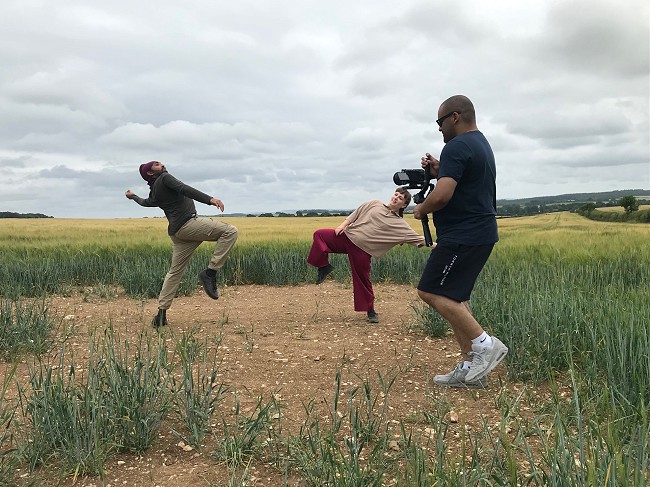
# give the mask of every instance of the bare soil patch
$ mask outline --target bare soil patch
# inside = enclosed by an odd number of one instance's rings
[[[260,396],[267,402],[275,393],[283,405],[283,429],[296,433],[305,418],[304,405],[313,400],[324,408],[332,399],[337,371],[342,373],[343,394],[368,379],[376,383],[378,371],[385,378],[397,376],[388,398],[390,418],[395,421],[402,419],[418,431],[425,430],[424,411],[431,411],[435,401],[447,400],[458,419],[450,425],[450,449],[454,450],[453,439],[463,429],[479,428],[484,422],[497,424],[501,416],[494,401],[497,394],[514,393],[521,388],[521,384],[508,384],[505,380],[506,370],[502,364],[490,376],[490,388],[478,391],[443,389],[430,385],[433,374],[450,371],[461,358],[452,336],[441,339],[430,338],[414,325],[415,317],[410,306],[418,301],[415,291],[411,286],[376,284],[376,308],[380,318],[380,324],[367,324],[365,313],[353,312],[351,288],[328,280],[325,284],[293,287],[237,286],[220,289],[221,298],[214,302],[198,290],[193,296],[177,298],[168,312],[169,326],[162,329],[173,347],[172,334],[194,330],[203,338],[224,332],[219,349],[221,379],[237,392],[244,411],[252,411]],[[141,457],[130,455],[111,456],[107,464],[106,485],[178,487],[227,485],[227,467],[213,458],[210,443],[200,451],[186,451],[178,444],[180,440],[170,430],[177,425],[165,424],[155,445]],[[52,297],[51,313],[76,331],[66,345],[75,349],[76,362],[82,364],[87,361],[89,332],[111,326],[123,338],[136,339],[144,329],[151,329],[150,321],[157,309],[157,300],[139,301],[122,296],[112,299],[80,294],[72,297]],[[283,474],[271,466],[253,461],[251,485],[282,486]],[[56,479],[55,473],[40,471],[38,485],[57,485],[100,486],[103,482],[98,478]],[[231,414],[232,401],[224,401],[217,412],[215,435],[219,436],[222,415]],[[27,381],[27,365],[22,363],[18,372],[18,381]],[[34,477],[22,472],[25,482]],[[54,346],[51,356],[56,356],[58,347]],[[295,477],[290,485],[301,485]]]

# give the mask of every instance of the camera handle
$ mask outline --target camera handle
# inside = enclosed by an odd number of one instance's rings
[[[425,174],[425,180],[424,185],[421,190],[414,196],[414,200],[416,204],[421,204],[425,200],[429,193],[433,190],[434,184],[430,182],[431,178],[430,167],[429,169],[428,165],[424,172]],[[425,240],[425,244],[427,247],[431,247],[433,243],[432,237],[429,225],[429,219],[428,214],[422,215],[421,221]]]
[[[432,246],[433,242],[428,221],[429,220],[428,215],[424,215],[421,219],[425,241],[425,245],[428,247]]]

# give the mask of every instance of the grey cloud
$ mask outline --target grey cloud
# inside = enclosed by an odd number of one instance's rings
[[[4,170],[12,168],[23,168],[27,165],[30,158],[24,155],[20,156],[8,156],[0,156],[0,167]]]
[[[12,138],[19,138],[31,133],[53,134],[65,131],[81,133],[87,133],[92,129],[100,128],[105,125],[104,121],[95,114],[78,110],[74,110],[69,107],[61,105],[43,105],[23,103],[19,105],[15,103],[0,99],[0,109],[4,113],[11,114],[11,118],[3,118],[0,122],[3,134],[1,138],[5,141]],[[11,147],[11,143],[5,143]]]
[[[541,60],[548,60],[564,68],[585,70],[591,73],[597,72],[607,77],[630,76],[647,76],[650,68],[650,40],[648,32],[648,15],[650,11],[647,2],[635,1],[624,3],[603,1],[573,0],[575,1],[553,3],[550,8],[547,22],[548,30],[533,43],[531,54]]]
[[[429,48],[439,51],[447,50],[450,45],[459,45],[476,46],[488,38],[492,30],[489,25],[474,19],[468,12],[464,4],[457,4],[451,9],[448,4],[441,2],[414,2],[390,15],[387,10],[385,15],[359,32],[355,31],[354,36],[350,41],[348,50],[341,55],[337,62],[337,67],[343,69],[362,65],[369,66],[386,63],[392,58],[403,55],[416,48],[423,38],[432,43]]]
[[[83,62],[79,62],[50,71],[40,71],[11,81],[5,84],[4,89],[5,96],[14,102],[41,105],[54,105],[65,106],[72,110],[92,111],[101,114],[106,117],[117,117],[125,114],[123,105],[110,94],[97,86],[94,80],[96,67]]]
[[[204,124],[194,124],[184,121],[178,121],[158,127],[149,124],[127,124],[100,138],[105,151],[119,151],[132,160],[158,159],[167,164],[208,165],[221,168],[232,165],[240,167],[266,164],[275,159],[279,158],[307,156],[313,148],[314,132],[309,126],[299,123],[281,123],[277,124],[249,123],[224,124],[220,123]]]
[[[452,8],[446,2],[418,2],[408,9],[397,21],[394,25],[406,29],[412,33],[419,33],[435,41],[437,46],[444,46],[461,44],[476,45],[491,38],[496,28],[486,19],[471,15],[471,5],[459,3]],[[393,23],[389,21],[384,25],[389,28]]]
[[[615,171],[620,166],[635,166],[638,172],[648,174],[650,170],[650,152],[647,146],[643,147],[633,143],[620,143],[616,144],[603,144],[591,147],[587,150],[580,150],[580,148],[573,148],[569,151],[558,151],[553,162],[553,166],[560,166],[569,168],[574,167],[597,168],[610,168]],[[644,182],[649,182],[646,177]]]
[[[124,173],[109,169],[99,170],[90,166],[85,169],[74,169],[64,165],[58,165],[51,168],[41,170],[37,172],[34,179],[51,180],[58,180],[77,187],[84,188],[90,194],[117,188],[126,188],[129,177]],[[57,183],[47,183],[50,184],[59,184]]]
[[[117,128],[107,135],[100,138],[107,143],[133,145],[143,140],[149,143],[177,145],[175,144],[196,144],[234,142],[241,143],[252,141],[274,142],[272,141],[299,143],[312,136],[313,132],[309,127],[299,123],[270,123],[238,122],[231,124],[219,123],[196,124],[182,120],[177,120],[158,127],[151,124],[130,123]]]
[[[12,146],[13,147],[20,150],[39,150],[43,147],[48,147],[50,151],[63,152],[69,151],[72,152],[80,148],[78,138],[74,135],[67,132],[61,133],[28,133],[16,139]]]
[[[38,172],[37,175],[38,177],[48,179],[65,179],[69,180],[76,179],[79,172],[72,169],[64,165],[58,165],[48,169],[44,169]]]
[[[270,173],[262,172],[259,168],[252,165],[220,161],[206,164],[176,165],[172,162],[166,165],[168,171],[176,177],[193,186],[196,184],[217,184],[225,182],[234,183],[244,183],[261,180],[262,178],[266,181],[275,180]]]
[[[348,146],[354,148],[362,148],[366,150],[375,151],[380,150],[384,144],[386,135],[380,130],[367,127],[359,127],[347,134],[342,141]]]
[[[535,114],[529,114],[525,117],[521,116],[511,118],[506,125],[506,129],[513,134],[520,134],[540,141],[545,144],[558,146],[558,140],[564,140],[569,144],[583,145],[587,143],[592,143],[600,137],[606,135],[614,135],[623,133],[629,130],[629,124],[616,123],[609,115],[600,119],[586,118],[579,116],[573,116],[569,113],[561,114],[550,112]]]

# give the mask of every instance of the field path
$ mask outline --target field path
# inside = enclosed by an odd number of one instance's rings
[[[283,431],[297,433],[305,417],[304,405],[312,401],[325,417],[334,394],[336,371],[341,370],[342,403],[351,389],[366,380],[373,384],[373,394],[379,394],[378,372],[385,380],[396,379],[388,395],[388,414],[399,433],[397,421],[402,419],[418,433],[426,432],[424,412],[434,413],[442,404],[454,416],[450,428],[448,449],[454,451],[453,440],[461,430],[481,427],[483,420],[496,425],[500,419],[494,396],[507,390],[515,395],[522,385],[505,383],[505,367],[500,365],[490,377],[490,388],[480,391],[448,390],[431,386],[431,376],[451,370],[460,359],[455,341],[450,337],[439,339],[428,338],[414,323],[413,304],[419,304],[415,290],[410,286],[382,284],[375,286],[380,324],[366,323],[365,314],[353,312],[351,288],[328,280],[324,284],[292,287],[240,286],[222,288],[219,301],[210,300],[199,289],[193,296],[177,298],[168,313],[169,326],[162,329],[171,349],[180,334],[194,331],[197,337],[213,340],[220,336],[218,351],[220,377],[240,398],[243,414],[250,414],[261,395],[265,405],[273,395],[283,404]],[[142,458],[129,455],[112,456],[107,463],[107,483],[111,485],[183,487],[213,485],[227,481],[227,470],[210,455],[213,448],[209,444],[200,452],[183,450],[178,444],[179,439],[169,430],[180,427],[171,421],[162,428],[159,439]],[[113,300],[88,294],[53,298],[50,308],[68,331],[67,347],[74,347],[77,365],[86,364],[90,330],[101,331],[111,325],[120,337],[135,344],[141,331],[154,333],[149,323],[157,307],[156,299],[143,302],[119,296]],[[253,462],[251,472],[258,485],[281,485],[281,474],[269,466]],[[219,437],[222,415],[228,416],[232,407],[232,394],[221,403],[215,422],[215,435]],[[85,478],[77,481],[76,486],[100,486],[99,479]],[[58,484],[52,480],[52,485],[73,485],[72,478]],[[20,367],[19,378],[26,379],[26,368]]]

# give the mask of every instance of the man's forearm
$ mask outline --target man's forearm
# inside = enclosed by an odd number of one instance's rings
[[[423,214],[429,214],[438,211],[446,206],[449,200],[445,200],[436,197],[437,195],[433,192],[428,195],[428,196],[422,204],[420,209]]]
[[[424,215],[438,211],[445,207],[448,203],[453,195],[457,184],[456,181],[449,177],[445,177],[438,180],[438,184],[434,188],[429,194],[423,203],[420,205],[419,212]]]
[[[141,206],[146,207],[154,207],[159,206],[149,198],[144,199],[134,194],[133,194],[131,198],[130,199],[135,202]]]

